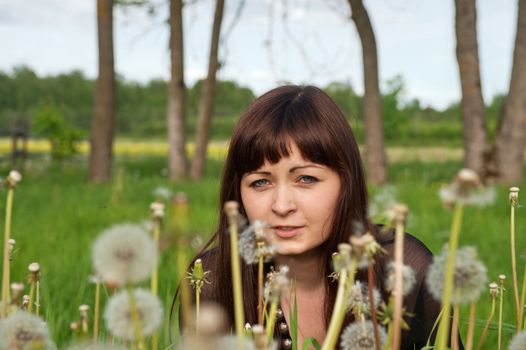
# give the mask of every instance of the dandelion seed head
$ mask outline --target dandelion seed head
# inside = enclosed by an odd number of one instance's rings
[[[50,338],[48,328],[41,318],[22,311],[19,311],[10,315],[5,319],[0,322],[0,350],[23,349],[42,349],[47,350],[56,349]]]
[[[104,316],[109,331],[114,335],[125,340],[135,341],[134,329],[129,297],[127,291],[121,291],[110,298],[105,309]],[[149,336],[161,326],[163,312],[160,301],[148,291],[141,289],[135,289],[133,292],[136,304],[137,312],[140,322],[143,336]]]
[[[34,263],[29,264],[28,269],[31,273],[38,273],[40,271],[40,267],[39,263],[35,262],[32,262]]]
[[[154,197],[159,200],[163,200],[167,201],[171,199],[173,194],[171,190],[169,188],[161,186],[154,188],[153,195]]]
[[[509,201],[512,206],[518,206],[518,202],[519,188],[517,187],[511,187],[510,190],[509,197]]]
[[[92,258],[96,273],[103,281],[116,286],[121,286],[138,283],[149,277],[153,269],[157,263],[157,252],[155,244],[152,238],[145,232],[143,228],[137,225],[127,224],[123,224],[113,226],[105,231],[99,236],[94,244]]]
[[[446,207],[452,207],[456,202],[461,202],[467,205],[484,206],[489,205],[494,203],[496,196],[496,192],[495,188],[485,188],[483,187],[479,177],[475,172],[469,169],[462,169],[451,183],[443,187],[439,191],[439,196],[441,200]]]
[[[492,298],[496,298],[498,296],[499,292],[499,287],[497,283],[493,282],[489,284],[489,293]]]
[[[164,214],[165,206],[162,202],[155,201],[157,202],[152,202],[150,205],[150,211],[152,215],[152,217],[156,219],[160,219],[164,218]]]
[[[367,285],[357,280],[352,287],[351,285],[347,306],[354,314],[358,314],[371,315],[371,305],[369,295],[369,289]],[[373,288],[373,294],[375,309],[379,306],[381,302],[381,297],[379,291],[375,288]]]
[[[516,334],[509,343],[508,350],[522,350],[526,349],[526,331],[523,331]]]
[[[6,179],[9,186],[14,187],[22,180],[22,176],[18,171],[14,170],[13,170],[11,171],[10,171]]]
[[[376,350],[373,323],[370,321],[365,321],[363,322],[353,322],[345,328],[341,336],[341,341],[340,345],[343,350]],[[383,348],[387,337],[385,330],[382,326],[378,327],[380,342],[380,348]]]
[[[452,304],[460,304],[473,302],[478,299],[484,288],[487,282],[487,271],[485,266],[477,257],[476,249],[472,247],[464,247],[457,250],[456,255],[453,281],[454,289],[451,300]],[[431,265],[429,266],[426,281],[429,291],[436,301],[441,301],[444,289],[444,277],[448,256],[447,244],[440,254],[434,257]]]
[[[247,264],[257,264],[261,256],[265,262],[270,261],[277,251],[277,246],[271,243],[269,239],[270,238],[268,225],[262,221],[258,220],[244,230],[239,237],[238,243],[239,247],[239,253]]]
[[[367,268],[374,263],[376,254],[380,254],[385,252],[370,233],[366,232],[365,234],[357,235],[351,235],[350,240],[351,245],[351,249],[350,253],[352,257],[356,260],[358,269],[363,269]]]
[[[378,192],[373,196],[370,202],[368,209],[368,218],[374,218],[378,216],[382,215],[386,212],[387,208],[390,208],[397,201],[395,200],[396,194],[396,188],[393,186],[385,186]]]
[[[415,273],[412,267],[404,264],[402,270],[403,289],[402,294],[405,296],[409,294],[413,289],[416,283]],[[387,267],[387,277],[385,282],[386,284],[386,290],[392,293],[395,288],[395,262],[390,262]]]

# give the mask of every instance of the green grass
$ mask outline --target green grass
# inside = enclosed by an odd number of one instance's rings
[[[198,184],[188,181],[172,183],[166,178],[166,158],[118,158],[116,168],[123,168],[123,190],[118,204],[112,203],[112,185],[91,185],[85,182],[86,171],[84,162],[45,166],[39,160],[29,164],[24,172],[24,178],[15,193],[12,235],[17,241],[16,252],[12,264],[12,281],[26,281],[28,263],[38,261],[42,268],[42,312],[52,331],[53,337],[62,349],[72,338],[68,325],[79,317],[78,306],[84,303],[93,304],[94,286],[87,281],[91,272],[91,244],[102,230],[116,223],[139,222],[148,218],[148,208],[153,198],[152,191],[159,186],[165,186],[174,191],[185,191],[190,199],[191,232],[206,237],[211,233],[217,220],[218,189],[222,166],[221,162],[210,162],[204,180]],[[406,203],[411,210],[407,230],[424,242],[436,254],[448,239],[452,213],[442,208],[437,196],[437,191],[441,185],[449,180],[462,164],[456,162],[434,163],[394,163],[389,170],[397,200]],[[509,209],[507,188],[499,188],[495,205],[483,208],[466,208],[459,245],[474,245],[487,265],[489,278],[495,281],[499,273],[509,276],[507,283],[505,322],[514,323],[509,244]],[[177,284],[175,249],[169,245],[162,251],[159,294],[167,311]],[[519,208],[516,215],[517,225],[517,252],[519,257],[525,249],[526,209]],[[479,303],[477,317],[483,321],[490,309],[486,292]],[[3,228],[5,207],[5,191],[1,190],[0,202],[0,224]],[[496,331],[490,331],[485,348],[496,348]],[[524,260],[519,258],[519,279],[522,279]],[[0,175],[5,176],[9,169],[0,165]],[[166,345],[166,330],[159,344]],[[370,188],[371,195],[378,193],[379,188]],[[463,308],[461,317],[467,317],[467,308]],[[482,328],[476,329],[476,340]],[[511,336],[506,333],[504,345]],[[461,333],[467,332],[463,323]]]

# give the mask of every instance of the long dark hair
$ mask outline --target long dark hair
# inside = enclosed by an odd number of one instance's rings
[[[339,243],[348,242],[356,223],[368,229],[367,210],[367,191],[364,172],[358,146],[350,126],[343,113],[333,100],[321,90],[312,86],[299,87],[290,85],[276,88],[266,93],[254,101],[244,112],[235,128],[231,139],[221,184],[220,195],[218,228],[203,250],[197,257],[201,257],[206,264],[205,268],[213,271],[211,275],[212,284],[205,287],[204,295],[224,306],[231,320],[234,320],[229,238],[227,231],[228,224],[222,209],[225,202],[234,200],[240,203],[240,213],[245,214],[240,192],[240,185],[243,175],[262,166],[266,159],[273,164],[290,154],[291,143],[295,143],[305,159],[328,167],[338,172],[341,182],[341,191],[329,236],[322,246],[322,250],[326,252],[326,259],[320,268],[329,275],[331,270],[331,254],[336,251]],[[242,263],[242,275],[245,317],[246,321],[252,324],[257,323],[257,274],[256,267]],[[327,328],[335,300],[337,283],[331,283],[327,277],[324,319]],[[379,278],[375,277],[377,283],[382,283]],[[374,228],[371,232],[376,235]]]

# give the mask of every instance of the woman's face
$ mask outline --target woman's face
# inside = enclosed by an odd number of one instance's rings
[[[277,164],[271,164],[266,161],[261,168],[245,174],[241,181],[241,196],[243,205],[250,222],[257,220],[265,221],[272,228],[273,236],[273,242],[278,245],[278,253],[282,255],[296,255],[306,253],[320,246],[328,237],[337,203],[341,185],[339,175],[333,170],[323,165],[313,163],[303,158],[297,146],[293,142],[289,157],[283,157]]]

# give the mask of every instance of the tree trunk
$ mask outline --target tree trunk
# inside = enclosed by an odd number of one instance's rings
[[[185,94],[184,69],[183,27],[182,12],[182,0],[170,0],[170,38],[171,62],[171,77],[168,88],[168,98],[167,119],[168,133],[169,155],[169,170],[171,180],[177,180],[186,176],[188,171],[188,163],[186,155],[186,117]]]
[[[456,52],[460,76],[462,95],[461,106],[463,122],[464,148],[464,161],[465,167],[469,168],[480,174],[483,172],[484,153],[487,145],[486,113],[482,94],[479,65],[476,20],[476,0],[455,0],[456,11],[455,26],[457,43]]]
[[[89,181],[96,182],[102,182],[111,180],[113,135],[115,124],[115,80],[113,46],[113,0],[97,0],[98,47],[99,49],[99,73],[96,85],[95,100],[95,109],[91,127],[90,146],[89,173]]]
[[[384,133],[382,120],[381,101],[378,77],[378,68],[376,44],[373,29],[366,10],[363,4],[362,0],[348,0],[352,11],[352,19],[355,23],[361,41],[363,54],[364,79],[363,115],[365,130],[365,152],[369,181],[376,185],[380,185],[387,182],[387,159],[385,151]]]
[[[216,73],[218,69],[218,52],[220,32],[224,6],[224,0],[217,0],[215,10],[209,60],[208,74],[203,84],[199,106],[199,112],[195,140],[195,152],[191,167],[191,178],[198,181],[203,175],[206,158],[206,153],[208,141],[210,124],[213,112],[213,103],[216,85]]]
[[[512,70],[508,95],[505,101],[502,114],[498,125],[495,142],[489,157],[487,166],[490,173],[495,178],[489,179],[508,185],[517,185],[522,181],[524,169],[524,153],[526,146],[526,0],[519,0],[517,27]]]

